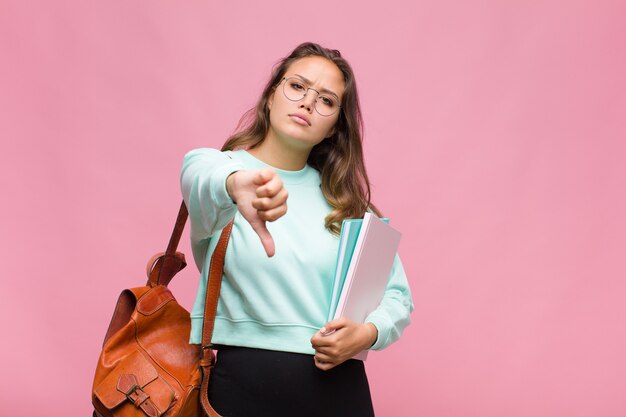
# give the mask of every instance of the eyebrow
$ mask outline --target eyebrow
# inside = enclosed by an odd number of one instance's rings
[[[334,95],[338,100],[339,98],[339,96],[337,94],[330,90],[322,87],[321,92],[328,93]],[[297,76],[307,83],[311,85],[311,81],[305,77],[299,74],[295,74],[293,75]]]

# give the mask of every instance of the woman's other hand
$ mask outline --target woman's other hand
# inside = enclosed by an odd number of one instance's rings
[[[371,323],[359,324],[343,317],[329,322],[311,337],[311,343],[316,352],[314,358],[315,364],[319,369],[326,370],[331,369],[356,355],[360,352],[371,347],[376,342],[378,335],[378,331],[375,325]]]
[[[269,168],[264,168],[260,170],[240,170],[230,175],[226,181],[226,188],[229,195],[236,204],[241,215],[247,220],[259,237],[268,257],[274,256],[275,251],[274,241],[266,226],[267,221],[274,221],[283,216],[287,211],[287,200],[288,194],[279,175],[273,170]]]

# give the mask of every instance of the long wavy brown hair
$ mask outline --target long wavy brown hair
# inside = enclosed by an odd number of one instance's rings
[[[325,227],[335,234],[339,234],[343,219],[362,218],[368,208],[380,217],[380,213],[370,201],[370,185],[364,162],[362,145],[363,125],[357,89],[352,69],[348,63],[341,55],[339,51],[325,48],[315,43],[307,42],[296,47],[291,53],[276,64],[256,106],[245,113],[240,120],[235,133],[223,145],[222,150],[249,149],[261,143],[265,138],[270,126],[268,99],[275,90],[291,64],[301,58],[312,56],[323,57],[334,63],[343,74],[345,86],[340,112],[333,135],[313,147],[306,162],[321,173],[321,188],[324,196],[333,209],[325,218]]]

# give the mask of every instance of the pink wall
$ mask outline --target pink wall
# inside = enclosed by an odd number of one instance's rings
[[[282,1],[247,2],[38,2],[8,0],[0,8],[0,134],[2,138],[2,264],[0,416],[88,416],[93,371],[117,295],[124,287],[142,285],[144,261],[165,245],[179,202],[178,177],[182,154],[197,146],[219,147],[245,109],[252,105],[274,62],[303,40],[311,40],[340,49],[356,69],[366,121],[366,154],[376,202],[404,233],[401,251],[416,300],[413,322],[400,342],[367,362],[377,416],[487,417],[516,416],[625,416],[626,334],[625,330],[626,164],[626,4],[622,1],[503,2],[395,1],[380,3],[321,1],[298,6]],[[172,288],[184,306],[190,307],[199,275],[191,266],[176,278]],[[182,249],[191,256],[186,234]]]

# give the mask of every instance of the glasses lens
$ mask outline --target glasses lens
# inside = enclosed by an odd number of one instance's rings
[[[323,116],[328,116],[332,115],[337,112],[339,108],[339,104],[337,99],[333,96],[329,95],[319,95],[315,103],[315,107],[318,113]]]
[[[298,101],[304,98],[307,91],[307,88],[304,83],[300,80],[296,78],[288,78],[284,81],[283,90],[285,95],[289,100],[294,101]]]

